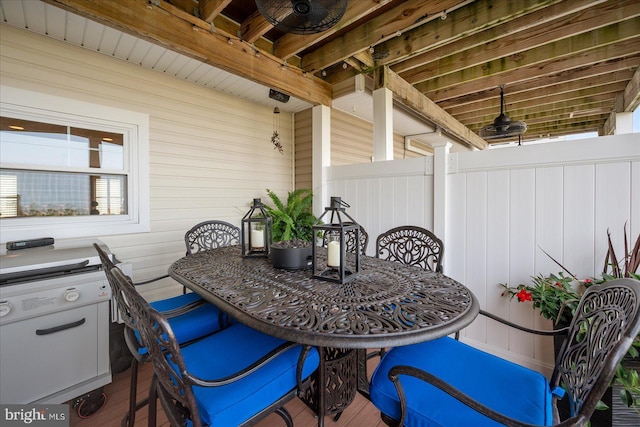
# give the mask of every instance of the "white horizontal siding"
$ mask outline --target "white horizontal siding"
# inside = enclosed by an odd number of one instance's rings
[[[210,219],[221,219],[238,225],[254,197],[266,198],[266,187],[282,193],[292,189],[292,114],[280,113],[280,132],[285,154],[280,154],[269,141],[273,131],[272,108],[258,105],[160,73],[146,70],[113,58],[0,24],[0,62],[3,85],[11,86],[148,114],[150,118],[150,179],[151,233],[130,235],[106,236],[101,238],[121,260],[132,263],[134,279],[143,280],[165,274],[169,265],[185,254],[184,233],[196,223]],[[152,300],[180,291],[180,287],[168,279],[161,283],[145,286],[145,296]]]

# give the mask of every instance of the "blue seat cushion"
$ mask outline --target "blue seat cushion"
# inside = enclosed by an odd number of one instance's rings
[[[179,343],[183,344],[216,332],[224,327],[226,315],[215,306],[205,301],[204,304],[196,306],[195,308],[177,316],[167,318]],[[202,301],[202,298],[197,294],[191,292],[162,300],[156,301],[150,303],[151,307],[162,313],[180,308],[198,301]],[[147,350],[143,347],[139,349],[139,354],[146,354]],[[136,337],[140,340],[139,334],[136,330]]]
[[[297,387],[296,372],[298,358],[302,347],[298,346],[289,350],[250,375],[236,382],[220,387],[208,387],[192,386],[203,425],[226,426],[236,426],[241,424],[263,410]],[[262,333],[238,323],[234,323],[224,330],[182,348],[182,353],[188,372],[202,379],[220,379],[240,371],[283,343],[284,341]],[[303,380],[315,371],[319,363],[319,357],[316,349],[312,347],[305,360],[302,375]]]
[[[548,381],[542,374],[484,352],[448,337],[408,346],[394,348],[385,354],[372,376],[370,395],[372,402],[383,413],[398,421],[401,416],[399,400],[395,387],[388,377],[388,372],[393,366],[402,365],[412,366],[433,374],[479,402],[498,412],[526,423],[537,425],[549,425],[553,424],[552,397]],[[409,404],[405,425],[409,427],[426,426],[459,426],[464,427],[499,426],[503,425],[479,413],[427,382],[401,374],[400,380]]]

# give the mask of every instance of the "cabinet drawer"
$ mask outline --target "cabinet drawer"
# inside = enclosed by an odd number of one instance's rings
[[[24,404],[32,402],[95,377],[99,374],[98,347],[98,306],[93,304],[5,325],[0,328],[0,401],[4,404]]]

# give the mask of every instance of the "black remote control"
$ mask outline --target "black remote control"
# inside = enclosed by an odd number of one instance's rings
[[[47,238],[30,239],[30,240],[15,241],[7,242],[6,245],[7,250],[16,250],[37,247],[53,245],[54,243],[54,238],[47,237]]]

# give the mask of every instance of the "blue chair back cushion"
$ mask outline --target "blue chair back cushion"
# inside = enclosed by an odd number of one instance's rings
[[[224,318],[218,308],[208,302],[192,310],[178,316],[174,317],[168,319],[174,333],[178,342],[182,344],[192,341],[219,331],[224,326],[220,324]],[[185,294],[149,303],[153,308],[161,313],[179,308],[202,299],[198,294],[194,293]],[[147,354],[147,348],[141,347],[138,352],[142,355]],[[136,336],[140,342],[139,332],[135,331]]]
[[[393,366],[406,365],[419,368],[440,378],[472,398],[498,412],[526,423],[537,425],[553,425],[552,395],[548,381],[542,374],[484,352],[448,337],[438,339],[418,344],[395,348],[386,353],[372,376],[370,395],[372,402],[383,413],[398,421],[401,416],[400,403],[395,387],[388,377],[388,372]],[[425,426],[470,427],[499,426],[503,425],[479,413],[429,383],[404,375],[400,377],[408,403],[408,411],[405,426],[410,427]]]
[[[296,369],[301,346],[297,346],[281,355],[257,371],[238,381],[222,387],[208,387],[192,386],[203,424],[217,426],[238,426],[269,406],[277,399],[287,394],[297,386]],[[216,334],[182,348],[182,354],[189,373],[203,379],[217,379],[231,375],[243,369],[283,343],[280,339],[264,334],[238,323],[235,323]],[[304,364],[302,375],[303,380],[315,371],[319,363],[318,351],[314,347],[308,354]],[[177,367],[172,364],[176,372]]]

